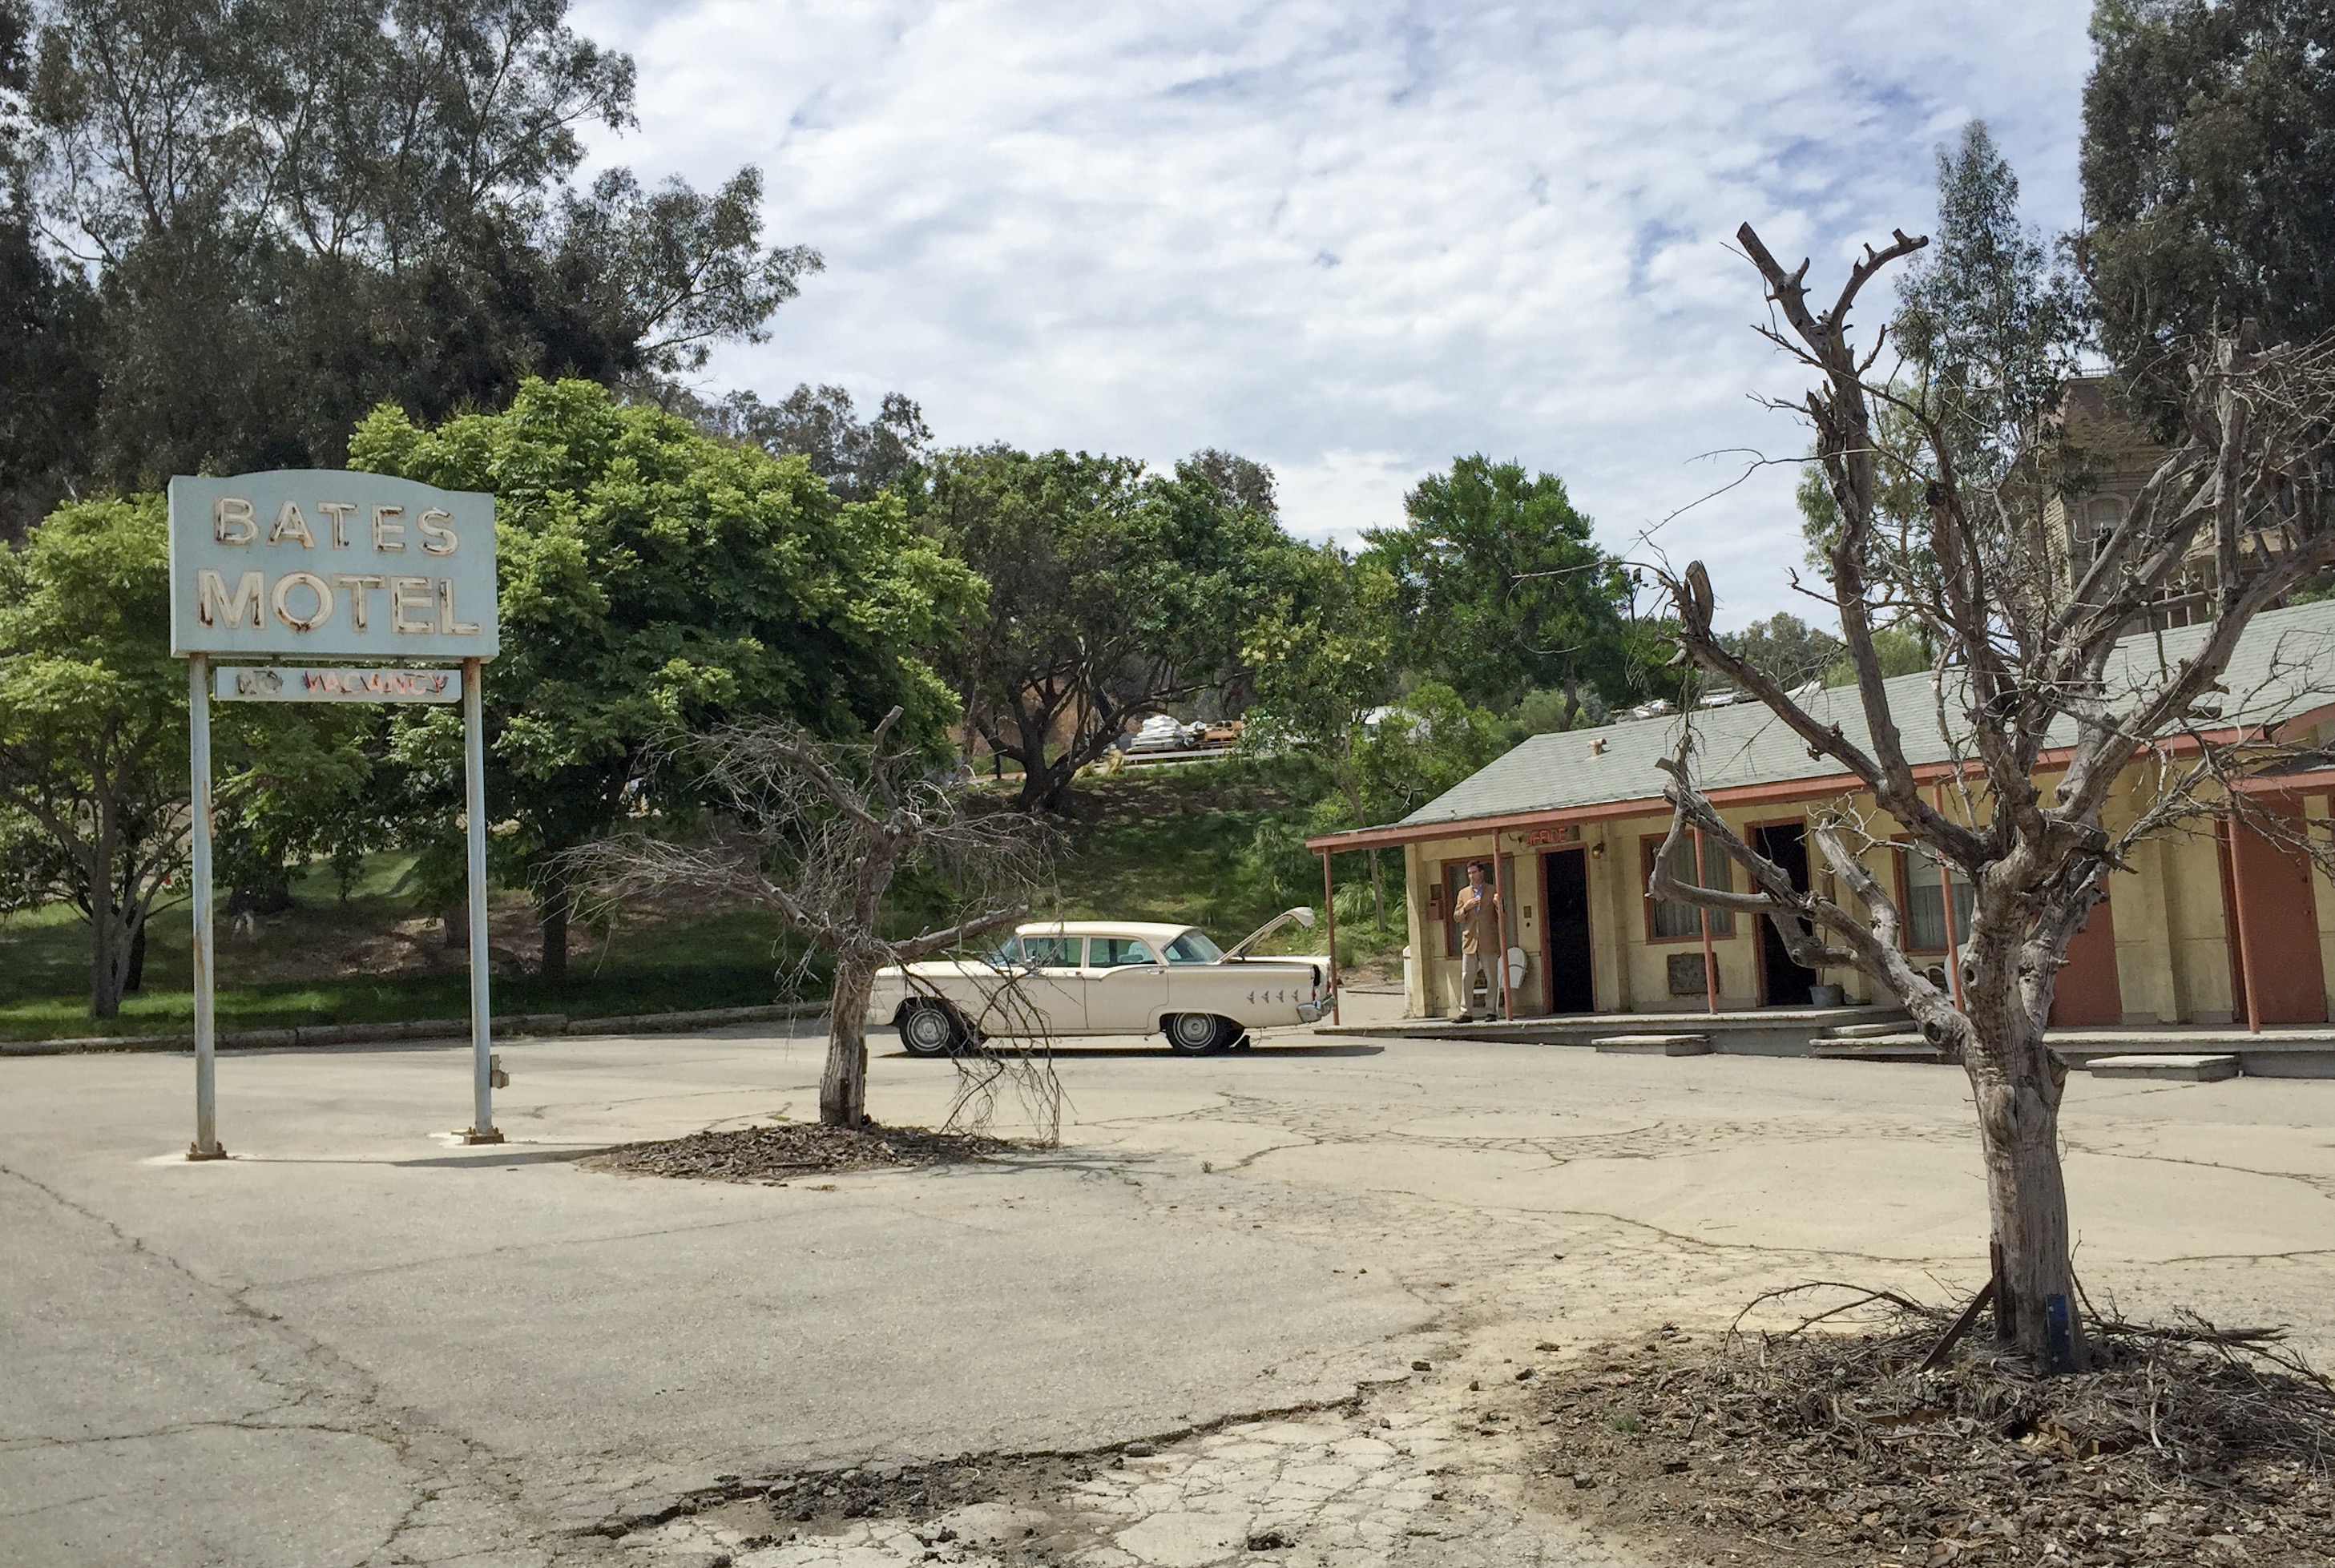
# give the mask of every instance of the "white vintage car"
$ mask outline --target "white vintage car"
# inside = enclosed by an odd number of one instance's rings
[[[1313,910],[1293,908],[1226,953],[1192,925],[1130,922],[1052,922],[1026,924],[986,959],[928,962],[879,970],[870,999],[869,1025],[896,1025],[905,1049],[916,1056],[953,1055],[979,1038],[1164,1033],[1172,1050],[1195,1055],[1233,1048],[1254,1028],[1315,1022],[1329,1011],[1332,994],[1330,960],[1325,956],[1248,957],[1247,951],[1290,919],[1312,926]]]

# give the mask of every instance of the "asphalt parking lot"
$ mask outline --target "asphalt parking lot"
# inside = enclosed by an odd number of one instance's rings
[[[511,1041],[498,1115],[510,1145],[466,1150],[442,1135],[467,1118],[467,1057],[446,1048],[236,1054],[219,1067],[224,1165],[188,1166],[190,1064],[175,1056],[49,1058],[0,1062],[0,1563],[555,1563],[615,1551],[589,1529],[725,1475],[809,1463],[1095,1446],[1400,1384],[1416,1360],[1459,1367],[1668,1321],[1720,1323],[1768,1285],[1826,1276],[1946,1292],[1972,1284],[1985,1228],[1963,1081],[1954,1070],[1729,1058],[1641,1059],[1512,1045],[1342,1041],[1291,1031],[1235,1056],[1177,1060],[1158,1046],[1070,1045],[1057,1061],[1069,1102],[1061,1148],[981,1166],[852,1174],[771,1186],[670,1182],[578,1169],[575,1156],[616,1143],[814,1111],[821,1041],[758,1036]],[[2136,1312],[2188,1305],[2215,1317],[2291,1322],[2314,1355],[2334,1348],[2335,1082],[2098,1083],[2078,1079],[2066,1117],[2069,1181],[2087,1286]],[[883,1121],[930,1122],[946,1107],[954,1070],[881,1050],[870,1105]]]

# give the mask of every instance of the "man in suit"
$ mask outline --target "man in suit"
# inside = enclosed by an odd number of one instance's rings
[[[1468,886],[1458,894],[1451,917],[1458,924],[1460,937],[1459,1022],[1472,1021],[1472,996],[1479,975],[1486,987],[1486,1011],[1487,1018],[1498,1016],[1500,998],[1498,970],[1504,945],[1499,896],[1487,886],[1486,866],[1481,863],[1471,863],[1468,868]]]

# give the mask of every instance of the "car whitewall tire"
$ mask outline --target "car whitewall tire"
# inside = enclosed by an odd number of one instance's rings
[[[1212,1015],[1198,1013],[1170,1014],[1165,1021],[1164,1031],[1171,1050],[1182,1054],[1197,1055],[1217,1050],[1240,1035],[1239,1026]]]
[[[956,1054],[963,1047],[965,1032],[964,1025],[945,1005],[931,1000],[916,1000],[904,1005],[898,1016],[897,1026],[902,1045],[910,1055],[925,1058],[939,1058]]]

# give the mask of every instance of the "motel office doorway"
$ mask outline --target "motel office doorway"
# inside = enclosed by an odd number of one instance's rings
[[[1817,974],[1792,958],[1772,918],[1757,916],[1759,936],[1761,1005],[1771,1007],[1806,1007],[1811,1004]],[[1795,888],[1805,891],[1810,886],[1805,822],[1795,821],[1752,828],[1751,847],[1788,875]]]
[[[1545,965],[1550,1013],[1590,1012],[1594,1010],[1590,900],[1585,848],[1578,847],[1545,853],[1542,856],[1545,943]]]

